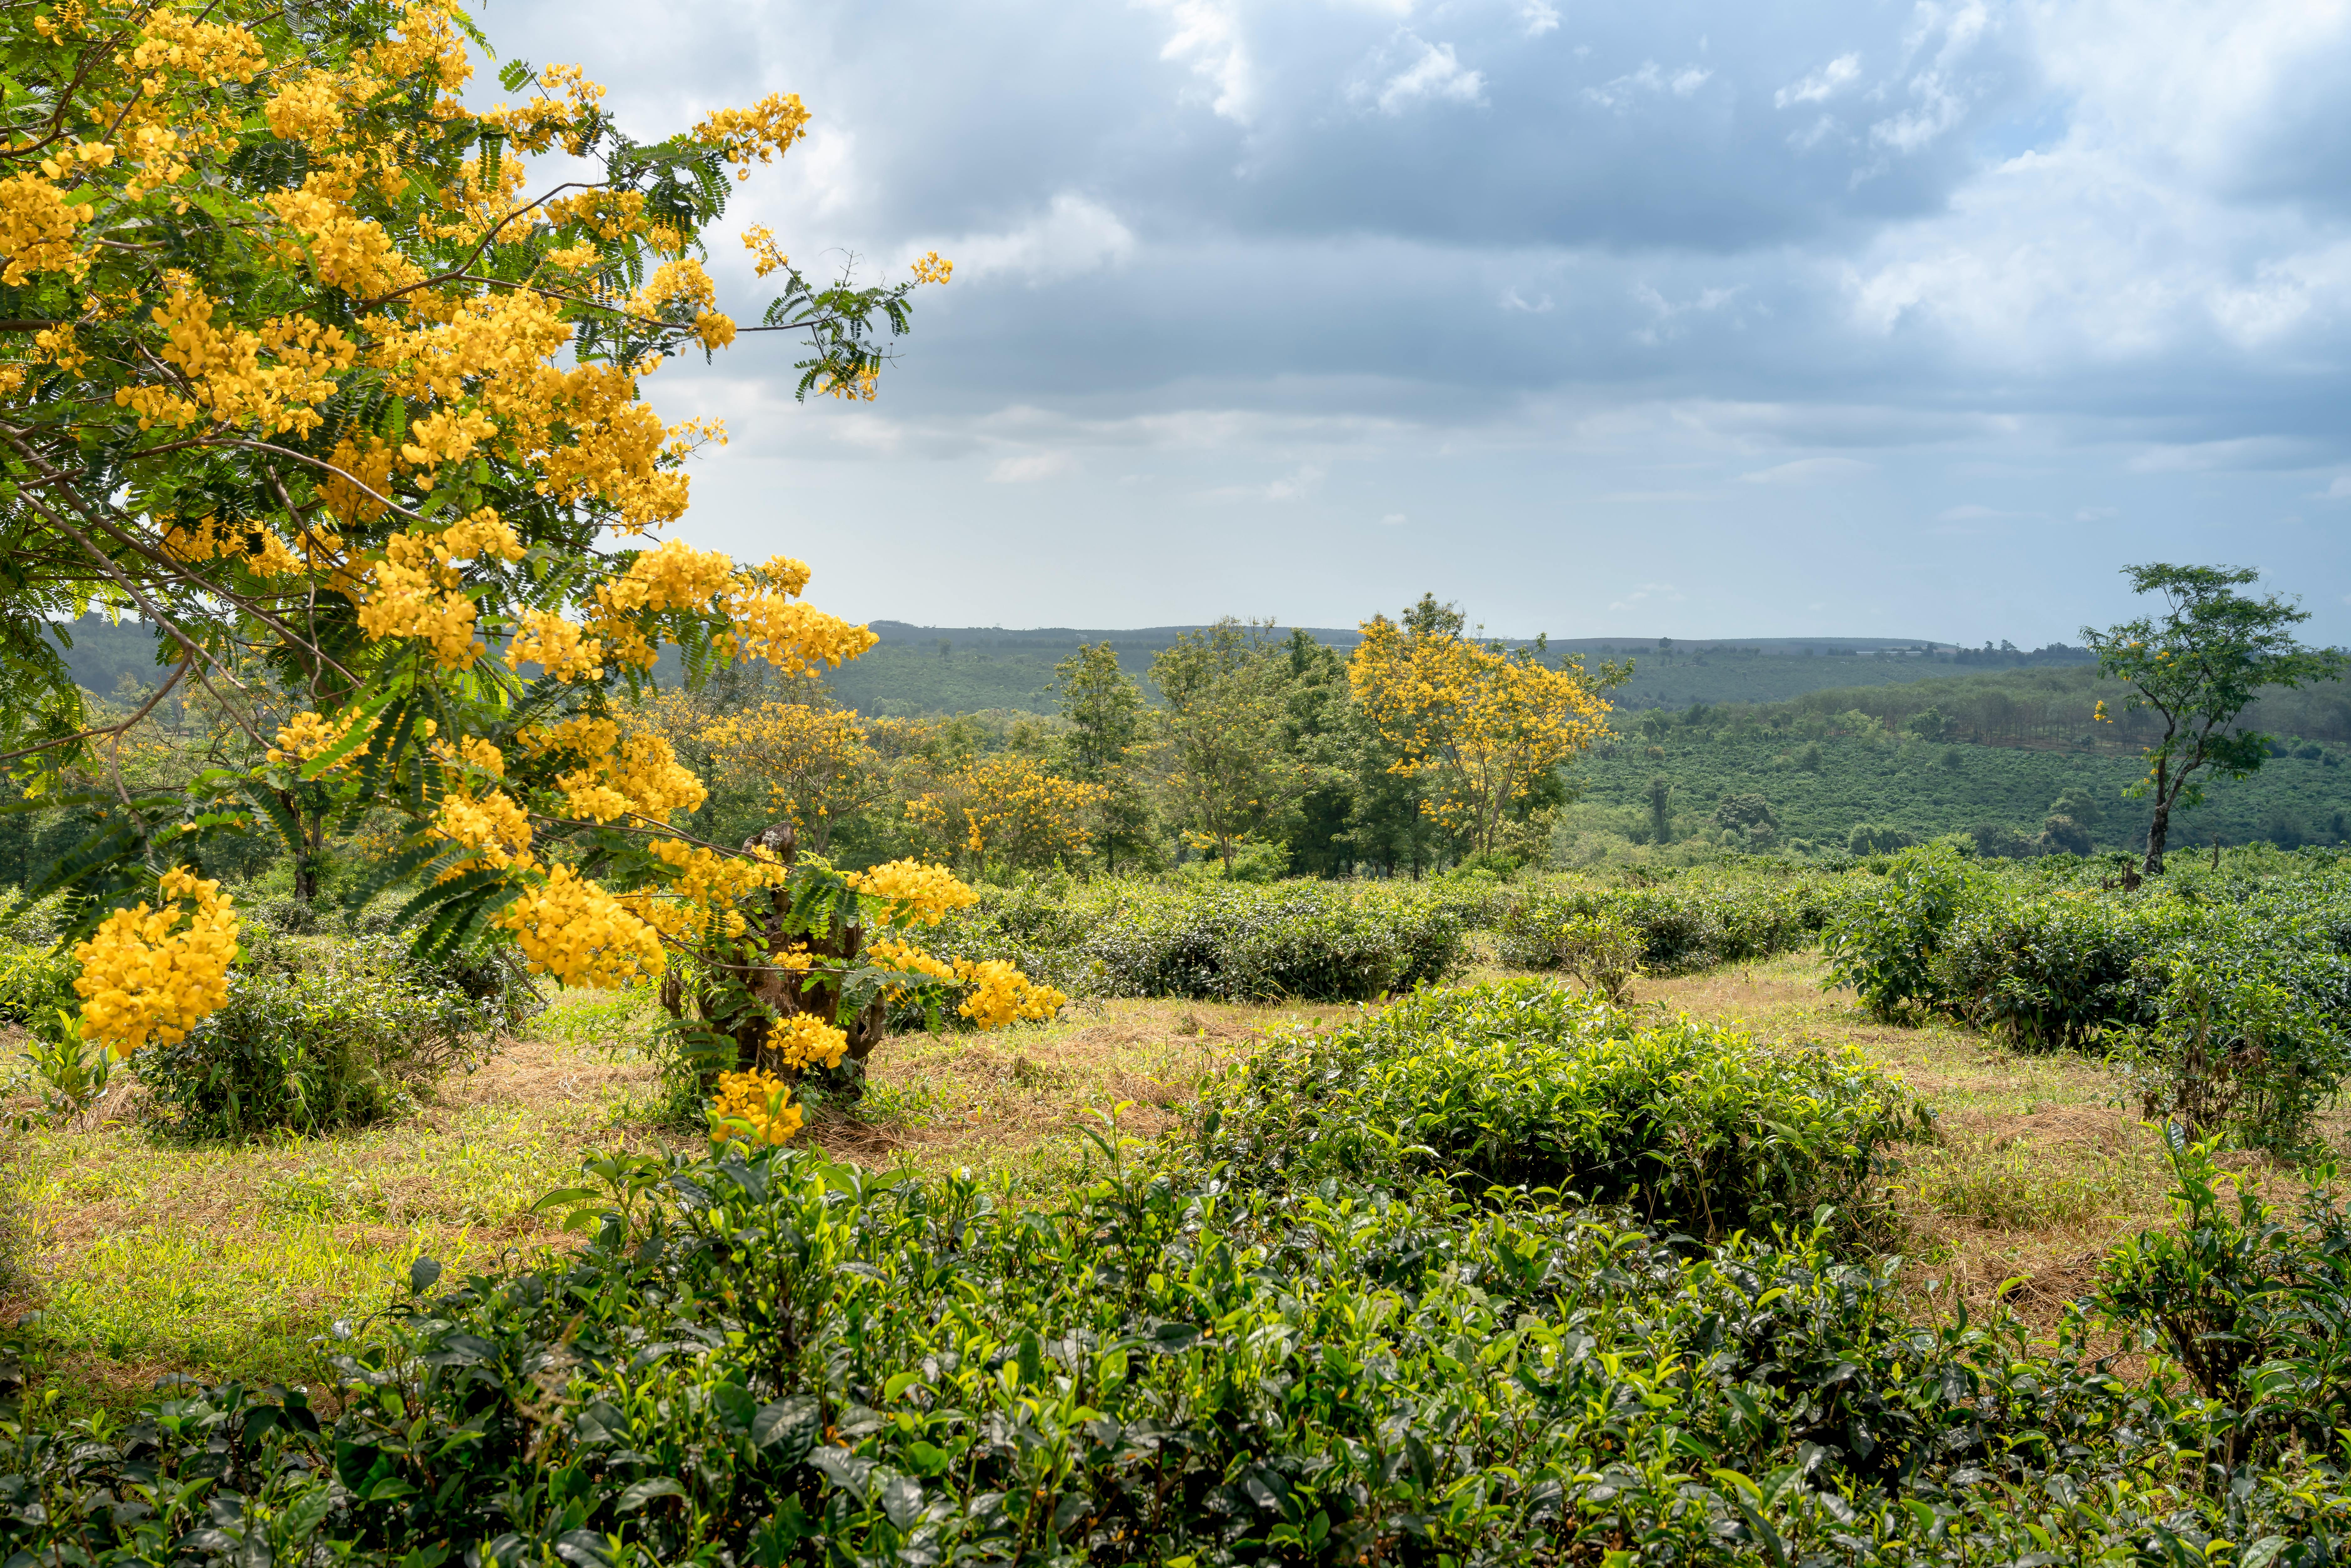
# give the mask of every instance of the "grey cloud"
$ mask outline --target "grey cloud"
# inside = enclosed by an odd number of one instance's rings
[[[2087,0],[2062,8],[1986,4],[1597,7],[1535,0],[1168,0],[864,6],[819,0],[674,6],[655,27],[608,0],[527,1],[484,15],[494,38],[538,62],[586,57],[630,124],[664,131],[718,103],[797,89],[817,114],[817,137],[742,190],[736,215],[770,224],[802,263],[900,262],[934,243],[962,264],[952,286],[920,295],[914,333],[872,407],[797,408],[772,341],[656,378],[665,410],[726,413],[737,442],[709,461],[696,525],[761,539],[781,509],[854,509],[897,544],[841,543],[834,570],[873,585],[874,612],[956,620],[945,601],[1011,551],[1074,548],[1114,576],[1194,529],[1208,559],[1229,516],[1280,519],[1228,538],[1325,594],[1400,603],[1421,586],[1511,598],[1531,625],[1605,607],[1665,575],[1729,633],[1855,596],[1783,568],[1807,552],[1860,586],[1954,596],[1993,635],[2064,635],[2082,612],[2004,588],[1995,562],[1927,530],[2008,513],[2074,518],[2048,564],[2078,582],[2126,549],[2210,549],[2219,524],[2256,532],[2351,465],[2342,419],[2351,318],[2351,136],[2336,109],[2351,68],[2344,26],[2273,0]],[[1184,568],[1128,589],[1138,622],[1218,612],[1217,572]],[[2295,526],[2273,555],[2325,579],[2324,528]],[[945,551],[940,604],[904,569],[917,545]],[[963,518],[1005,548],[967,562],[943,518]],[[757,297],[747,266],[722,247],[714,262],[730,298]],[[1004,590],[1039,596],[1074,586],[1046,572]],[[1332,539],[1380,540],[1326,572]],[[1359,605],[1282,603],[1284,615],[1344,616]],[[1592,591],[1562,585],[1592,561]]]

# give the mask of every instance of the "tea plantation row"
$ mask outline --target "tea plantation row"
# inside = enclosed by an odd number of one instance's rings
[[[1824,1197],[1865,1216],[1882,1167],[1924,1130],[1918,1107],[1863,1063],[1826,1055],[1761,1074],[1743,1037],[1613,1009],[1552,980],[1426,995],[1399,1009],[1288,1040],[1211,1090],[1191,1132],[1144,1152],[1108,1133],[1093,1176],[1060,1200],[870,1175],[799,1148],[594,1166],[595,1188],[565,1194],[596,1238],[578,1255],[455,1285],[420,1261],[411,1301],[388,1322],[331,1345],[333,1398],[256,1387],[172,1392],[129,1418],[45,1427],[36,1412],[0,1427],[0,1552],[17,1563],[547,1564],[1332,1563],[2234,1563],[2314,1568],[2351,1551],[2340,1427],[2351,1424],[2351,1222],[2324,1191],[2292,1218],[2220,1205],[2202,1148],[2179,1150],[2186,1225],[2118,1247],[2085,1308],[2043,1345],[2007,1323],[1914,1323],[1861,1227],[1807,1210]],[[2144,1380],[2116,1373],[2101,1323],[2158,1350]]]

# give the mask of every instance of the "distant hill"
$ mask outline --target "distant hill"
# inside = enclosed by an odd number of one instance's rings
[[[1631,659],[1635,674],[1612,699],[1621,711],[1707,704],[1784,702],[1825,688],[1889,685],[1975,670],[2089,662],[2086,652],[2057,645],[2038,651],[1966,649],[1931,641],[1844,638],[1678,640],[1619,638],[1555,639],[1550,648],[1599,659]],[[872,716],[907,716],[998,709],[1054,712],[1053,667],[1084,644],[1111,643],[1126,671],[1147,686],[1151,662],[1193,625],[1124,629],[932,627],[884,620],[871,623],[880,644],[830,676],[830,686],[841,702]],[[103,696],[112,695],[126,674],[149,685],[156,680],[153,634],[142,622],[110,622],[93,613],[65,628],[74,644],[64,653],[78,685]],[[1308,635],[1334,647],[1350,650],[1361,638],[1355,628],[1309,628]],[[679,678],[673,649],[656,673],[668,683]]]
[[[2003,649],[1964,650],[1943,643],[1860,638],[1676,640],[1619,638],[1553,639],[1552,650],[1634,662],[1634,674],[1613,696],[1618,708],[1633,710],[1705,704],[1782,702],[1823,688],[1891,684],[1954,674],[1956,664],[1987,669],[2090,661],[2087,652],[2058,646],[2034,652]],[[880,645],[830,676],[829,685],[841,702],[871,715],[903,716],[1002,708],[1050,713],[1057,705],[1051,690],[1053,666],[1084,644],[1111,643],[1126,673],[1147,684],[1149,664],[1182,633],[1205,628],[1175,626],[1124,630],[948,628],[876,620]],[[1361,639],[1356,629],[1308,628],[1308,635],[1336,648],[1350,649]]]

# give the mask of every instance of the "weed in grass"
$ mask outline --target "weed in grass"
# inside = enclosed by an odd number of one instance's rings
[[[927,1080],[872,1082],[860,1108],[864,1119],[872,1124],[893,1129],[906,1129],[929,1125],[947,1112],[944,1101]]]
[[[2078,1229],[2121,1218],[2144,1207],[2147,1190],[2161,1191],[2161,1175],[2143,1163],[2071,1145],[2041,1148],[2011,1137],[1962,1134],[1914,1159],[1906,1185],[1919,1204],[1937,1214],[2002,1231]]]
[[[652,986],[641,986],[608,993],[570,988],[559,992],[535,1024],[533,1033],[538,1038],[585,1050],[599,1050],[612,1057],[643,1052],[659,1017],[658,999]]]

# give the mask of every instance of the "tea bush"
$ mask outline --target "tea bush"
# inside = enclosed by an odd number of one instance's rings
[[[1990,873],[1969,862],[1953,846],[1938,843],[1908,849],[1893,857],[1881,879],[1852,892],[1824,928],[1822,940],[1832,983],[1852,987],[1872,1015],[1891,1021],[1913,1008],[1931,1009],[1946,998],[1935,965],[1947,933],[1963,912],[1990,895],[1994,885]]]
[[[2234,1413],[2164,1369],[2134,1385],[2090,1356],[2077,1320],[2047,1346],[1968,1322],[1920,1328],[1903,1315],[1894,1266],[1841,1261],[1817,1230],[1679,1250],[1595,1210],[1545,1204],[1461,1205],[1446,1188],[1381,1195],[1237,1188],[1152,1167],[1113,1169],[1055,1207],[1005,1203],[970,1180],[889,1180],[781,1148],[739,1157],[601,1163],[610,1197],[573,1194],[597,1235],[583,1251],[432,1292],[438,1267],[419,1260],[413,1298],[370,1339],[331,1344],[332,1416],[287,1389],[170,1392],[127,1422],[0,1422],[0,1551],[17,1563],[481,1564],[822,1563],[1595,1564],[2230,1563],[2317,1568],[2351,1548],[2351,1498],[2333,1460],[2259,1449],[2232,1473],[2205,1469],[2237,1430]]]
[[[2226,1125],[2247,1141],[2290,1146],[2306,1139],[2314,1113],[2351,1069],[2351,876],[2338,856],[2232,854],[2220,870],[2185,861],[2134,890],[2088,884],[2100,864],[2078,861],[1997,874],[1938,844],[1904,852],[1831,923],[1825,941],[1832,981],[1853,986],[1878,1017],[1938,1010],[2000,1031],[2020,1048],[2115,1050],[2139,1077],[2147,1114],[2181,1113],[2205,1131]]]
[[[1616,886],[1573,880],[1536,885],[1506,900],[1498,913],[1498,955],[1503,965],[1542,970],[1561,967],[1562,936],[1580,921],[1599,920],[1627,926],[1641,936],[1641,967],[1653,974],[1684,973],[1725,963],[1761,958],[1812,946],[1842,901],[1841,880],[1818,873],[1797,878],[1729,873],[1673,880],[1654,885]]]
[[[2100,1267],[2099,1304],[2111,1322],[2135,1326],[2182,1364],[2204,1393],[2235,1411],[2225,1463],[2292,1440],[2322,1453],[2351,1425],[2351,1216],[2345,1215],[2326,1166],[2290,1222],[2241,1177],[2231,1216],[2210,1143],[2189,1144],[2174,1134],[2169,1151],[2177,1177],[2174,1227],[2141,1234],[2114,1249]]]
[[[69,959],[44,946],[35,947],[0,940],[0,1021],[27,1025],[52,1020],[57,1009],[78,1005],[70,986],[78,967]]]
[[[1895,1145],[1933,1135],[1931,1113],[1897,1082],[1852,1051],[1776,1052],[1737,1032],[1679,1019],[1655,1023],[1549,980],[1521,979],[1421,995],[1341,1028],[1299,1034],[1211,1087],[1203,1098],[1203,1152],[1242,1181],[1307,1185],[1326,1176],[1387,1184],[1430,1168],[1470,1187],[1562,1188],[1593,1203],[1627,1204],[1651,1223],[1715,1238],[1736,1229],[1808,1222],[1823,1204],[1865,1219]]]
[[[1289,998],[1321,1001],[1363,1000],[1452,978],[1466,967],[1468,923],[1460,898],[1386,884],[1348,884],[1296,881],[1270,885],[1197,881],[1186,885],[1104,880],[1053,895],[1035,889],[986,890],[978,904],[950,918],[932,938],[932,950],[950,958],[1009,958],[1028,973],[1074,994],[1183,998],[1243,1002]]]
[[[151,1116],[180,1136],[238,1136],[277,1128],[313,1132],[369,1122],[405,1111],[446,1070],[483,1042],[495,1017],[485,1005],[413,969],[402,946],[386,940],[360,942],[249,934],[225,1005],[174,1044],[151,1048],[132,1060]]]

